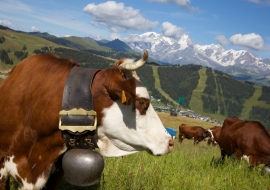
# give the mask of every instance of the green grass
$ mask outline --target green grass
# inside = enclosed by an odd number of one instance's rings
[[[239,161],[230,158],[225,160],[223,164],[219,164],[220,152],[219,147],[208,147],[204,141],[195,146],[193,145],[193,141],[184,139],[181,145],[176,137],[173,151],[167,155],[159,157],[152,156],[145,151],[127,156],[115,158],[104,158],[105,163],[105,167],[99,184],[91,187],[77,187],[66,183],[64,177],[58,186],[58,190],[84,190],[97,189],[101,190],[106,189],[115,189],[124,190],[128,189],[135,190],[141,189],[146,190],[158,189],[162,190],[195,189],[201,190],[202,189],[214,190],[219,189],[225,190],[238,189],[267,189],[269,185],[269,181],[270,177],[261,175],[261,171],[262,165],[252,168],[244,161]],[[173,117],[166,113],[157,113],[165,126],[176,129],[183,123],[193,126],[195,125],[207,128],[213,127],[213,124],[179,116]],[[16,189],[17,185],[13,179],[12,189]]]
[[[163,91],[160,84],[160,80],[157,69],[158,69],[158,66],[152,66],[153,70],[153,75],[155,78],[155,88],[166,98],[170,101],[173,102],[177,107],[177,103],[175,102],[174,101],[168,94]]]
[[[258,101],[258,99],[262,94],[262,87],[258,86],[253,86],[255,87],[255,91],[253,95],[250,99],[245,100],[244,107],[244,108],[241,115],[241,119],[248,119],[249,117],[249,113],[252,108],[252,106],[258,106],[266,108],[270,109],[268,108],[270,108],[270,104],[266,104],[266,102],[264,101]]]
[[[141,189],[146,190],[158,189],[162,190],[195,189],[229,189],[267,189],[270,177],[261,175],[261,171],[262,165],[252,168],[244,161],[238,161],[234,159],[226,159],[223,165],[219,163],[220,151],[218,147],[207,146],[205,142],[201,142],[196,146],[193,145],[193,141],[184,139],[181,145],[176,138],[173,151],[167,155],[159,157],[151,156],[145,151],[131,155],[117,158],[104,158],[105,162],[105,168],[102,175],[100,184],[92,187],[77,187],[67,184],[63,178],[57,189],[75,190],[102,189],[117,189],[121,190],[132,189],[136,190]],[[166,113],[158,113],[164,125],[177,129],[181,123],[185,123],[189,125],[198,125],[207,128],[214,126],[213,124],[178,116],[173,118]]]
[[[72,42],[76,43],[83,46],[87,49],[101,51],[111,52],[112,50],[113,49],[104,46],[100,46],[91,42],[84,38],[80,37],[70,36],[72,37],[63,37],[63,39],[68,40]]]
[[[197,88],[193,90],[192,95],[192,97],[190,101],[190,108],[197,113],[200,114],[199,112],[203,110],[203,103],[201,99],[201,95],[202,95],[204,90],[206,86],[205,82],[206,82],[207,77],[206,72],[206,68],[203,68],[199,70],[199,73],[200,77],[199,82]]]
[[[203,68],[199,70],[200,77],[199,82],[197,87],[192,93],[192,97],[190,102],[190,106],[191,110],[192,110],[197,114],[205,116],[216,119],[222,121],[226,118],[226,117],[222,115],[217,113],[218,114],[207,113],[203,111],[203,103],[201,99],[201,95],[205,94],[203,92],[206,86],[205,81],[206,83],[207,77],[206,72],[206,68]]]
[[[3,63],[0,62],[0,69],[8,69],[12,68],[19,63],[19,59],[16,58],[14,54],[15,51],[22,51],[24,44],[27,48],[26,51],[28,51],[28,56],[34,55],[33,51],[36,49],[41,49],[41,47],[48,46],[59,47],[59,45],[39,37],[23,33],[7,30],[0,30],[0,36],[4,35],[5,39],[5,43],[0,43],[0,49],[6,49],[4,50],[10,49],[11,51],[8,55],[13,61],[13,65],[7,65]]]

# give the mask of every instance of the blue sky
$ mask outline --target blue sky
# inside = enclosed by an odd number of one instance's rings
[[[270,0],[121,0],[110,1],[100,0],[93,1],[85,0],[45,0],[26,0],[22,1],[14,0],[0,0],[0,24],[5,25],[16,30],[20,30],[28,32],[33,31],[48,32],[59,37],[70,35],[83,37],[88,36],[93,37],[98,35],[102,39],[124,38],[131,34],[140,34],[152,31],[169,37],[178,38],[183,34],[188,34],[193,40],[195,44],[209,45],[210,44],[221,44],[226,49],[234,49],[236,50],[249,49],[260,57],[265,58],[270,58]]]

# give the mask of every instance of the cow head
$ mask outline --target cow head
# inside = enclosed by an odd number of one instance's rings
[[[114,157],[126,155],[138,152],[139,151],[146,150],[153,155],[164,155],[170,152],[173,147],[173,142],[171,137],[167,132],[155,111],[150,103],[148,91],[147,90],[140,80],[135,71],[142,67],[145,64],[148,57],[147,51],[145,51],[144,55],[139,61],[135,62],[130,59],[120,59],[113,68],[103,70],[97,73],[93,82],[92,90],[95,108],[98,118],[98,145],[100,149],[100,153],[104,156],[109,157]]]
[[[211,132],[209,130],[205,130],[204,133],[203,137],[204,135],[204,141],[207,141],[208,139],[212,139],[212,137],[213,137]]]

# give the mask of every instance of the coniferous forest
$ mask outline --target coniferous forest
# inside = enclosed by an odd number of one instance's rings
[[[206,82],[206,86],[203,92],[208,95],[202,95],[201,98],[203,102],[203,108],[205,112],[210,113],[217,113],[218,109],[218,102],[216,94],[216,84],[214,76],[212,72],[212,68],[207,68],[206,71],[207,78]]]
[[[190,65],[177,66],[163,67],[158,67],[158,74],[161,80],[160,81],[161,87],[172,99],[177,100],[180,98],[185,98],[185,102],[181,105],[186,108],[189,108],[189,103],[191,99],[192,91],[197,87],[200,76],[198,72],[202,67],[203,66],[190,64]]]

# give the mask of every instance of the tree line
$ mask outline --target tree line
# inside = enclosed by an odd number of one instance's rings
[[[90,50],[83,50],[86,52],[93,53],[91,54],[99,55],[105,57],[109,57],[114,59],[118,59],[118,60],[122,58],[129,58],[133,59],[138,60],[140,59],[142,55],[138,53],[138,54],[131,53],[119,51],[113,50],[109,52],[104,51]]]
[[[253,106],[249,114],[249,118],[252,120],[256,120],[261,122],[269,131],[270,129],[270,109],[257,106]]]
[[[267,104],[270,104],[270,87],[264,86],[262,88],[262,94],[258,99],[258,101],[266,101]]]
[[[13,65],[13,60],[9,58],[8,53],[9,52],[3,49],[1,51],[1,57],[0,55],[1,60],[3,63]]]
[[[5,41],[5,40],[4,36],[0,36],[0,43],[4,43]]]
[[[185,102],[181,105],[184,106],[182,107],[189,108],[189,104],[193,90],[197,87],[200,76],[198,71],[202,68],[202,67],[203,66],[190,64],[190,65],[177,66],[165,67],[158,67],[158,74],[160,78],[160,81],[161,87],[172,99],[177,100],[181,97],[181,98],[185,98]]]
[[[203,92],[208,95],[201,95],[201,98],[203,102],[203,110],[208,113],[217,113],[218,109],[218,103],[216,95],[216,84],[214,76],[212,72],[212,68],[207,68],[206,71],[207,78],[206,82],[206,86]]]
[[[241,81],[234,79],[228,75],[223,73],[220,71],[215,70],[216,76],[216,80],[218,84],[218,93],[220,97],[219,101],[220,103],[220,109],[221,107],[220,113],[227,116],[228,117],[240,117],[243,109],[245,100],[243,99],[248,99],[252,97],[255,90],[254,86],[252,84]],[[223,95],[224,101],[221,98]]]

